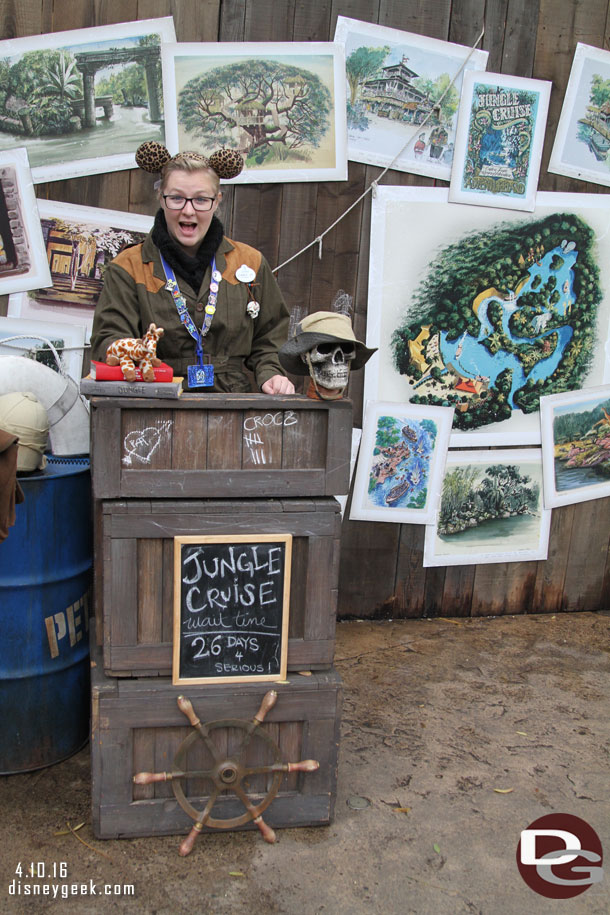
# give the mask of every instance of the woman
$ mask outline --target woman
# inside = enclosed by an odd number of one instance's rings
[[[289,314],[276,281],[265,258],[255,248],[225,238],[222,225],[215,215],[222,198],[219,177],[234,177],[241,169],[232,152],[224,150],[207,159],[199,153],[184,152],[172,157],[159,143],[148,143],[139,148],[135,159],[146,171],[162,173],[158,191],[160,206],[152,229],[142,244],[123,250],[105,270],[103,287],[94,316],[92,336],[92,359],[104,361],[107,347],[117,339],[141,337],[151,322],[165,329],[156,354],[185,379],[185,389],[207,392],[248,392],[251,388],[243,364],[253,373],[258,389],[267,394],[294,394],[294,386],[283,373],[276,351],[287,338]]]

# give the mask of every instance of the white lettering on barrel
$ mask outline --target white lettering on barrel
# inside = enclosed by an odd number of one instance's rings
[[[70,648],[83,639],[83,629],[88,632],[89,608],[89,590],[77,601],[61,611],[45,618],[44,622],[47,634],[51,659],[58,657],[60,652],[60,643],[68,636]]]

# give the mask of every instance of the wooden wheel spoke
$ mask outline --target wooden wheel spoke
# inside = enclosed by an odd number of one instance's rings
[[[263,765],[244,768],[243,773],[244,778],[255,775],[272,773],[278,770],[276,764],[269,764],[267,765]]]
[[[246,809],[253,817],[257,815],[257,809],[243,789],[242,790],[241,784],[236,784],[232,786],[232,790],[241,801]]]

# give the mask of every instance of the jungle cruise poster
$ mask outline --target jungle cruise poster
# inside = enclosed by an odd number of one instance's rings
[[[365,399],[382,399],[455,408],[450,446],[540,443],[539,397],[607,383],[610,261],[610,209],[608,195],[538,193],[533,214],[449,203],[446,189],[379,187],[373,202],[367,345],[380,347],[365,371]]]

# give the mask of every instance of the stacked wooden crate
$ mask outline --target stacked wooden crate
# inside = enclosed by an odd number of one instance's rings
[[[94,830],[100,838],[188,832],[194,822],[180,806],[168,781],[135,784],[132,777],[139,772],[171,773],[176,754],[193,729],[176,703],[181,692],[188,697],[200,721],[252,720],[269,688],[276,689],[279,698],[260,726],[266,737],[248,747],[248,766],[264,768],[277,746],[284,763],[312,757],[321,764],[317,772],[286,772],[264,820],[274,827],[330,823],[334,805],[342,682],[333,668],[341,518],[336,496],[348,490],[352,413],[349,401],[323,403],[300,396],[272,398],[264,395],[184,395],[175,401],[135,398],[94,397],[91,401],[92,443],[91,461],[95,514],[95,644],[92,650],[92,769]],[[174,538],[189,535],[293,535],[286,682],[172,684]],[[212,821],[242,819],[243,805],[230,790],[216,798]],[[181,790],[194,809],[203,809],[208,798],[203,778],[182,778]],[[239,727],[227,726],[213,730],[220,753],[231,759],[240,743]],[[247,788],[255,806],[270,788],[273,776],[262,773],[250,777]],[[203,741],[195,741],[189,757],[189,772],[205,769]]]

